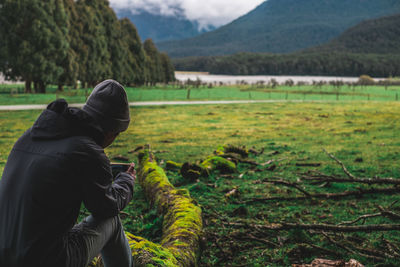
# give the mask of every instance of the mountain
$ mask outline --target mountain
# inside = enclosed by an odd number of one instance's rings
[[[193,37],[202,33],[215,29],[215,27],[210,26],[206,29],[200,29],[199,24],[195,21],[191,21],[186,19],[182,17],[166,16],[152,14],[148,12],[144,11],[140,11],[139,13],[135,14],[128,10],[116,10],[118,18],[127,18],[132,21],[134,25],[135,25],[142,40],[150,38],[155,42],[165,41],[172,40],[178,40]]]
[[[375,77],[387,77],[400,75],[400,14],[364,21],[346,31],[338,37],[326,44],[296,52],[285,54],[257,53],[239,53],[231,55],[178,58],[173,59],[176,70],[187,71],[203,71],[215,74],[242,75],[316,75],[339,76],[352,76],[356,77],[365,74]]]
[[[166,52],[172,57],[219,55],[231,54],[239,52],[259,52],[286,53],[322,44],[338,36],[347,29],[366,19],[375,18],[400,12],[400,0],[268,0],[249,13],[226,25],[216,30],[188,39],[177,41],[161,42],[157,44],[159,49]]]
[[[363,53],[386,54],[400,54],[400,14],[365,21],[347,30],[337,38],[336,38],[327,44],[313,48],[305,50],[305,52],[327,52],[336,51],[352,53]]]

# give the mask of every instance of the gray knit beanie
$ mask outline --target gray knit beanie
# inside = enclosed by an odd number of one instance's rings
[[[129,106],[126,93],[124,87],[114,80],[105,80],[97,85],[94,89],[82,109],[87,112],[92,117],[93,117],[103,130],[105,132],[119,133],[124,131],[128,128],[130,120]]]

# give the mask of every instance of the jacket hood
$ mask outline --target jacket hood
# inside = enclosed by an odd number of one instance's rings
[[[84,111],[78,108],[69,107],[67,102],[63,99],[59,99],[49,104],[46,110],[44,110],[31,128],[31,135],[33,139],[59,139],[71,136],[77,136],[82,135],[92,137],[96,143],[101,144],[104,138],[104,134],[99,125],[97,125],[92,117]]]

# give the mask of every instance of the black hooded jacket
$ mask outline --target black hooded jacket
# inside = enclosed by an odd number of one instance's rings
[[[100,145],[104,137],[100,129],[86,112],[77,108],[70,108],[64,100],[57,100],[49,105],[43,112],[31,128],[24,133],[15,144],[8,158],[0,183],[0,267],[14,267],[65,266],[67,256],[68,233],[76,222],[82,202],[94,217],[103,218],[115,216],[128,204],[132,197],[134,180],[128,173],[121,173],[113,180],[109,160]]]

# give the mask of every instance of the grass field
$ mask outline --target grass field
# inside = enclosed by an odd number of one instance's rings
[[[132,122],[128,130],[120,136],[112,146],[106,150],[110,158],[121,155],[135,161],[137,156],[129,151],[140,145],[149,143],[160,161],[195,162],[211,154],[219,145],[228,144],[266,149],[263,154],[253,159],[261,164],[273,159],[276,169],[269,168],[272,164],[251,168],[245,164],[239,164],[239,173],[229,176],[216,174],[192,183],[183,181],[179,174],[167,171],[167,175],[174,184],[180,184],[189,189],[191,194],[202,207],[205,227],[205,241],[200,266],[287,266],[298,262],[309,263],[313,258],[347,259],[354,258],[369,266],[400,266],[400,237],[397,231],[363,233],[329,234],[308,230],[263,231],[255,235],[249,231],[250,227],[238,227],[234,224],[265,224],[289,222],[337,224],[344,221],[351,221],[364,214],[372,214],[378,212],[378,205],[400,214],[399,194],[370,194],[359,197],[350,197],[335,199],[318,199],[267,201],[251,201],[258,198],[303,196],[294,188],[271,184],[265,182],[277,178],[301,184],[302,188],[311,193],[337,193],[342,191],[384,187],[347,183],[312,184],[300,181],[301,175],[311,170],[344,177],[341,167],[322,150],[325,149],[342,161],[351,173],[358,177],[400,177],[399,162],[400,103],[372,101],[368,102],[353,102],[333,101],[326,103],[285,103],[230,105],[138,107],[131,109]],[[136,186],[134,199],[127,209],[124,221],[127,230],[155,241],[159,241],[162,219],[147,205],[139,186]],[[9,152],[16,139],[35,121],[39,111],[15,111],[11,112],[0,112],[0,173],[4,167]],[[365,224],[382,224],[395,223],[394,219],[379,217],[367,218]],[[238,193],[228,198],[226,193],[236,188]],[[382,251],[386,251],[391,258],[384,255]]]
[[[320,87],[308,85],[302,86],[279,86],[275,88],[269,88],[262,86],[239,85],[237,86],[223,86],[211,88],[202,87],[200,88],[191,88],[189,93],[187,88],[181,89],[177,87],[169,86],[131,88],[127,88],[128,97],[130,101],[160,101],[183,100],[270,100],[313,100],[317,101],[321,100],[326,101],[398,101],[400,94],[400,86],[390,86],[386,88],[383,86],[365,86],[350,87],[346,85],[338,88],[330,85],[325,85]],[[66,88],[63,92],[57,92],[55,87],[49,87],[46,94],[23,94],[23,87],[20,85],[2,85],[0,88],[0,105],[31,104],[46,104],[58,98],[64,98],[71,103],[83,103],[90,93],[90,89],[84,89],[74,90]]]

